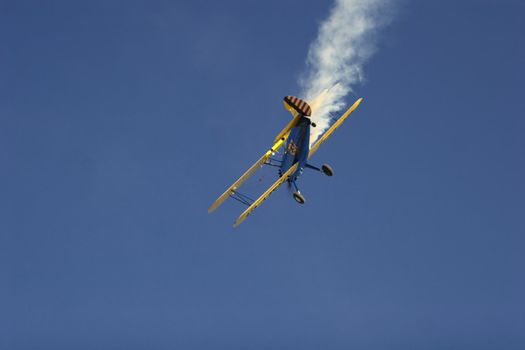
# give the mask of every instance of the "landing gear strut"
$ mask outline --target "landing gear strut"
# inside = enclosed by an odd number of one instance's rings
[[[303,195],[300,192],[295,181],[291,181],[291,186],[292,184],[295,189],[295,192],[293,192],[293,197],[296,202],[300,204],[304,204],[305,203],[305,199]]]

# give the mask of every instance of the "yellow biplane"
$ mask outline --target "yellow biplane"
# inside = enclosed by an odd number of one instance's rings
[[[333,176],[333,169],[326,164],[319,168],[308,163],[308,159],[316,152],[319,147],[333,132],[358,106],[363,98],[359,99],[343,114],[310,146],[310,139],[311,127],[317,127],[311,120],[312,109],[307,102],[294,96],[285,96],[284,101],[284,107],[292,113],[293,118],[277,136],[274,140],[273,146],[217,199],[208,210],[210,214],[229,197],[234,198],[249,207],[235,220],[234,227],[238,226],[243,220],[273,192],[282,184],[287,181],[290,187],[294,187],[293,197],[299,204],[304,204],[305,199],[298,189],[296,182],[298,178],[302,173],[305,167],[322,172],[328,176]],[[254,200],[238,191],[239,187],[258,169],[264,165],[275,166],[279,168],[279,178],[258,198]],[[284,152],[280,160],[271,157],[284,145]]]

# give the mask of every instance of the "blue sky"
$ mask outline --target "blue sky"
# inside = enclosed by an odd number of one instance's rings
[[[336,173],[331,179],[307,171],[299,182],[308,204],[299,207],[283,187],[237,229],[230,227],[243,206],[228,201],[211,216],[205,210],[224,189],[261,155],[291,116],[282,108],[282,96],[299,93],[298,77],[304,72],[306,53],[331,5],[328,1],[237,1],[34,1],[0,2],[0,248],[0,348],[5,349],[283,349],[407,349],[522,349],[525,345],[525,281],[523,277],[525,232],[524,95],[524,3],[520,1],[397,1],[392,23],[377,35],[378,50],[365,67],[365,79],[346,100],[365,97],[358,110],[315,155],[314,163],[331,163]]]

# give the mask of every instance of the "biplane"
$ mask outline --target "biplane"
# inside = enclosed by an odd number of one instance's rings
[[[333,169],[327,163],[318,168],[307,161],[316,152],[319,147],[334,131],[358,106],[363,98],[359,99],[343,114],[316,140],[310,145],[311,128],[316,126],[310,118],[312,114],[312,108],[307,102],[294,96],[286,96],[283,101],[285,108],[291,112],[293,118],[275,138],[272,147],[258,160],[214,202],[208,210],[208,214],[212,212],[229,197],[236,199],[249,207],[235,220],[234,227],[238,226],[258,206],[274,191],[286,181],[289,187],[294,190],[292,194],[294,199],[300,204],[304,204],[305,200],[296,183],[305,168],[321,172],[328,176],[333,176]],[[240,192],[239,187],[258,169],[265,165],[279,167],[278,173],[280,177],[258,198],[254,200]],[[273,157],[284,144],[284,151],[280,160]]]

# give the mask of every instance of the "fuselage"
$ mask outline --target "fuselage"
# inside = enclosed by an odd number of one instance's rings
[[[301,174],[306,164],[308,158],[310,142],[310,128],[311,122],[309,118],[302,116],[295,126],[291,130],[286,142],[285,152],[284,152],[280,169],[280,174],[284,173],[297,162],[298,164],[297,171],[287,180],[293,182],[301,175]]]

